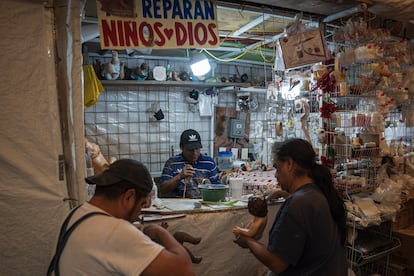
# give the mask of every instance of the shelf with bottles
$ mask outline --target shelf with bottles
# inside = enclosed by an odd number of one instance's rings
[[[379,146],[380,142],[380,136],[379,132],[380,124],[376,125],[372,123],[372,117],[375,113],[370,114],[341,112],[333,114],[333,118],[329,122],[329,129],[333,130],[328,135],[329,137],[327,147],[333,160],[333,166],[336,172],[334,180],[335,187],[340,191],[349,194],[357,193],[363,191],[373,191],[376,185],[376,172],[380,162],[380,158],[381,151]]]
[[[335,166],[334,185],[337,190],[343,193],[344,197],[348,197],[353,194],[364,192],[372,192],[376,187],[376,175],[378,167],[377,163],[371,159],[363,159],[359,160],[348,160],[345,162],[340,163]]]

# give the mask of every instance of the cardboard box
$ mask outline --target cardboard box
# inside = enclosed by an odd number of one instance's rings
[[[401,229],[394,232],[395,236],[400,239],[401,243],[401,247],[398,248],[393,251],[392,255],[396,257],[400,263],[404,265],[408,268],[412,270],[414,270],[414,225],[411,225],[411,226],[404,229]]]
[[[388,265],[388,274],[386,275],[401,276],[406,276],[410,275],[409,273],[409,269],[405,267],[405,265],[399,263],[391,260]]]
[[[389,259],[388,267],[389,267],[387,276],[388,275],[391,276],[414,276],[414,270],[408,268],[404,265],[392,258]]]
[[[305,65],[307,65],[325,61],[329,59],[330,55],[325,46],[325,42],[321,30],[317,29],[301,33],[290,36],[280,38],[279,43],[281,50],[285,69],[296,68]]]
[[[397,213],[395,221],[393,223],[392,227],[393,231],[394,231],[406,228],[414,224],[414,199],[407,200],[409,201],[404,202],[401,208]]]

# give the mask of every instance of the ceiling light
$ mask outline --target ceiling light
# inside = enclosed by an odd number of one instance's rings
[[[197,53],[192,56],[191,63],[190,67],[194,76],[202,76],[208,73],[211,69],[210,63],[209,62],[206,56],[200,53]]]

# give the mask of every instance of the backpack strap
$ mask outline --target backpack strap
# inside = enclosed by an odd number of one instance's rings
[[[87,214],[83,216],[73,223],[69,229],[67,229],[70,220],[75,212],[81,205],[79,206],[72,210],[72,211],[65,220],[61,228],[56,249],[55,254],[52,259],[47,272],[47,276],[50,276],[53,271],[55,271],[55,276],[60,276],[59,269],[59,261],[64,248],[70,236],[77,226],[83,221],[93,216],[98,215],[103,215],[110,216],[109,214],[102,212],[92,212]]]

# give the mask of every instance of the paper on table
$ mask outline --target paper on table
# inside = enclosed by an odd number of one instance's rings
[[[231,200],[233,201],[220,202],[216,202],[202,201],[202,205],[206,205],[214,209],[224,209],[234,207],[246,206],[248,205],[244,202],[239,200]]]
[[[143,221],[146,222],[155,221],[171,219],[185,217],[185,214],[177,214],[169,215],[151,214],[146,214],[144,215],[143,216]]]
[[[195,208],[195,207],[194,203],[200,201],[200,199],[185,199],[175,200],[173,199],[171,200],[166,199],[162,201],[165,207],[173,211],[188,211],[198,209],[207,209],[207,210],[211,209],[206,206],[201,206],[201,208]]]

